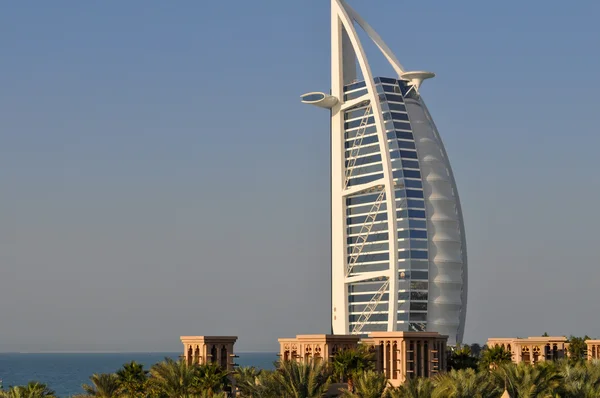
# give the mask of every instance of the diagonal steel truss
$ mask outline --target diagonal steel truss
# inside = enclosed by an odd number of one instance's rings
[[[345,175],[344,189],[347,189],[349,181],[352,175],[353,169],[356,163],[357,159],[362,143],[365,133],[372,107],[370,103],[365,109],[365,112],[358,129],[352,145],[348,159],[348,163],[346,168]]]
[[[361,314],[358,320],[354,326],[351,334],[360,334],[365,324],[366,324],[387,291],[389,286],[390,281],[388,278],[386,281],[372,298],[368,304],[365,309]]]
[[[349,257],[346,272],[346,276],[350,275],[354,266],[355,266],[362,251],[366,243],[382,203],[385,197],[385,190],[382,190],[373,204],[365,220],[362,225],[351,253]]]

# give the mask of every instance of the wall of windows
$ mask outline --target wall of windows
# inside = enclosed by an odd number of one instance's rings
[[[389,270],[389,240],[391,236],[398,240],[398,291],[391,295],[391,300],[398,300],[397,331],[426,331],[429,281],[428,269],[428,240],[423,185],[417,151],[409,117],[404,102],[404,96],[411,96],[410,88],[404,82],[387,78],[376,78],[375,82],[385,124],[385,133],[390,153],[392,174],[396,187],[394,194],[397,208],[396,217],[397,232],[388,231],[386,202],[376,207],[379,192],[362,193],[346,198],[346,217],[347,249],[349,257],[356,245],[361,244],[360,233],[365,222],[374,221],[351,275]],[[371,107],[367,100],[344,112],[346,172],[349,187],[383,179],[383,167],[379,140]],[[348,284],[350,330],[383,284],[382,280],[372,280]],[[384,295],[361,332],[387,330],[390,293]],[[357,82],[345,87],[345,100],[356,99],[367,94],[364,82]],[[374,208],[373,217],[369,217]]]

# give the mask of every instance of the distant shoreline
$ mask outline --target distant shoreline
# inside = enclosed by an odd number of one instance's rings
[[[180,355],[182,353],[179,351],[38,351],[34,351],[30,352],[0,352],[0,355],[4,355],[8,354],[15,355],[30,355],[53,354],[154,354],[152,355],[161,354],[176,354]],[[236,351],[236,355],[239,354],[277,354],[277,351]]]

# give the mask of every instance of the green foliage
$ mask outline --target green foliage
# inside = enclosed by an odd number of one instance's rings
[[[491,374],[495,380],[497,386],[503,386],[509,392],[510,396],[515,398],[526,397],[549,397],[561,384],[562,377],[554,368],[553,364],[546,364],[542,363],[536,366],[533,366],[523,363],[517,365],[511,364],[503,364]]]
[[[419,377],[417,378],[411,378],[407,380],[404,384],[397,388],[392,388],[387,391],[387,396],[384,398],[429,398],[432,396],[434,389],[434,384],[430,378],[423,378]]]
[[[241,394],[246,397],[252,397],[256,390],[259,383],[259,377],[263,371],[257,369],[254,367],[239,367],[233,375],[237,387]]]
[[[486,347],[482,353],[481,357],[479,361],[479,368],[482,370],[496,369],[503,364],[510,363],[512,359],[512,354],[502,346],[495,346],[493,347]]]
[[[282,395],[271,395],[271,397],[292,398],[308,398],[321,397],[327,390],[330,384],[331,376],[329,369],[321,364],[309,363],[299,363],[295,361],[283,361],[278,369],[272,375],[274,383],[270,383],[277,386],[274,391]]]
[[[134,361],[124,364],[123,367],[116,372],[119,388],[119,393],[129,398],[134,398],[145,397],[147,394],[148,374],[149,372],[143,369],[143,365],[139,364]]]
[[[430,378],[415,377],[409,379],[400,387],[392,388],[384,376],[368,368],[373,365],[368,354],[360,360],[348,360],[355,354],[340,358],[336,375],[334,364],[306,364],[289,361],[279,363],[278,368],[272,371],[259,370],[255,368],[241,368],[230,374],[214,364],[202,365],[189,365],[185,362],[168,359],[155,365],[147,373],[141,365],[134,362],[127,363],[113,374],[95,374],[90,377],[91,385],[84,385],[85,394],[77,397],[82,398],[98,397],[111,398],[227,398],[230,378],[234,379],[239,389],[239,398],[319,398],[324,396],[332,380],[352,376],[348,388],[340,391],[341,398],[500,398],[505,390],[513,398],[600,398],[600,362],[563,360],[555,362],[541,362],[536,365],[521,364],[517,365],[510,362],[506,351],[490,348],[483,351],[480,372],[469,367],[442,373]],[[25,386],[16,386],[0,392],[0,398],[55,398],[55,393],[45,385],[37,382],[31,382]],[[472,356],[467,346],[456,351],[456,357]]]
[[[487,372],[477,372],[470,368],[458,370],[452,370],[447,373],[441,374],[434,378],[433,382],[435,386],[432,396],[434,398],[487,398],[496,394],[497,390],[491,381]]]
[[[353,392],[347,389],[343,391],[341,397],[346,398],[381,398],[388,384],[387,378],[381,373],[376,372],[372,370],[367,370],[360,373],[355,373],[353,383]]]
[[[31,381],[25,386],[18,386],[12,387],[7,391],[0,391],[0,398],[56,398],[54,391],[47,387],[47,385],[35,381]]]
[[[349,349],[338,352],[333,359],[332,365],[333,373],[333,377],[337,382],[344,383],[351,380],[354,373],[361,373],[367,370],[374,370],[374,354],[370,352],[368,347],[364,346],[360,346],[355,349]]]
[[[448,358],[448,370],[475,369],[477,369],[478,365],[478,358],[472,355],[470,347],[466,345],[461,346],[459,345],[452,350]]]
[[[82,387],[89,396],[105,398],[110,398],[118,396],[119,392],[119,380],[116,374],[104,374],[93,374],[90,378],[92,384],[90,385],[84,384]]]
[[[587,335],[583,337],[570,336],[568,340],[569,346],[568,350],[569,354],[569,359],[572,364],[580,362],[586,359],[587,355],[587,347],[585,343],[586,340],[591,339]]]

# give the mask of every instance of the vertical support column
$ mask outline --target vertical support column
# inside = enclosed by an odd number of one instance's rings
[[[425,361],[427,360],[425,350],[425,341],[421,339],[420,344],[421,360],[419,365],[421,370],[420,372],[421,375],[426,377],[425,372]]]
[[[347,287],[345,283],[346,251],[345,200],[343,196],[344,172],[344,126],[343,113],[340,109],[344,99],[343,89],[346,61],[344,39],[347,35],[340,20],[336,1],[332,0],[331,5],[331,95],[338,98],[338,102],[331,110],[331,132],[330,137],[331,163],[330,168],[331,176],[331,241],[332,315],[332,328],[334,334],[349,334]]]
[[[395,188],[391,168],[391,161],[387,136],[385,130],[385,124],[374,80],[366,55],[354,26],[354,22],[345,8],[343,0],[332,0],[332,13],[338,14],[339,18],[335,23],[342,23],[354,50],[365,82],[372,108],[373,116],[378,133],[379,147],[382,160],[383,172],[383,179],[386,195],[388,233],[390,234],[389,245],[389,282],[388,331],[396,331],[398,302],[397,294],[398,288],[398,247],[396,213]]]

